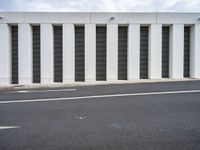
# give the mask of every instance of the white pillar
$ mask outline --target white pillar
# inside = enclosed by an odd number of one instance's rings
[[[182,24],[175,24],[170,27],[170,42],[169,59],[169,74],[170,78],[183,78],[183,74],[184,56],[184,25]]]
[[[75,80],[75,39],[74,24],[63,24],[63,82],[65,83],[70,82],[74,82]]]
[[[130,24],[128,28],[128,80],[137,79],[139,79],[140,69],[140,25],[138,24]]]
[[[41,56],[41,83],[53,83],[53,73],[54,69],[53,60],[53,28],[52,24],[41,24]]]
[[[8,24],[0,24],[0,85],[6,85],[11,84],[11,45],[10,47],[11,43],[10,32],[10,28]]]
[[[32,66],[32,56],[33,58],[32,49],[32,34],[31,25],[29,24],[18,24],[18,57],[19,55],[18,62],[19,80],[19,84],[31,84],[32,82],[33,71]]]
[[[94,24],[85,24],[85,79],[86,83],[88,81],[95,81],[96,79],[96,25]]]
[[[117,80],[118,78],[118,25],[116,24],[108,24],[107,27],[107,69],[106,67],[107,73],[107,79],[108,81]]]
[[[149,75],[148,75],[150,79],[157,79],[161,78],[162,65],[161,61],[162,63],[162,25],[160,24],[151,24],[149,30],[149,56],[148,63]]]
[[[200,78],[200,25],[198,24],[194,24],[196,25],[192,26],[191,30],[190,51],[190,74],[191,78]]]

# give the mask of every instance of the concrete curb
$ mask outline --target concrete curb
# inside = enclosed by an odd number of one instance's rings
[[[175,82],[192,81],[200,81],[200,79],[197,79],[185,78],[183,79],[142,79],[138,80],[124,81],[103,81],[87,82],[83,82],[65,83],[60,83],[44,84],[40,84],[22,85],[10,85],[0,86],[0,90],[14,90],[19,89],[17,90],[24,89],[29,89],[46,88],[62,88],[67,87],[65,88],[71,87],[88,86],[104,85],[119,84],[133,84],[150,83],[156,83],[171,82]]]

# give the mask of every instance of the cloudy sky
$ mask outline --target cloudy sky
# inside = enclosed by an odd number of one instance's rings
[[[196,12],[200,11],[200,0],[0,0],[0,11],[68,11],[72,12],[76,11],[87,12],[103,12],[101,11],[108,12],[156,12],[154,11],[161,12]]]

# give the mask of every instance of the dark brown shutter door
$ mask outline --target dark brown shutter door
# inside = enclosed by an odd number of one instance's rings
[[[141,27],[140,30],[140,78],[143,79],[147,79],[148,77],[148,33],[149,35],[148,31],[148,27]]]
[[[169,76],[169,27],[163,27],[162,30],[162,78],[168,78]]]
[[[75,29],[75,81],[85,81],[85,47],[84,28],[83,26],[76,26]]]
[[[33,83],[40,83],[40,26],[34,26],[32,27],[33,37]]]
[[[119,27],[118,30],[118,80],[127,80],[127,34],[128,28],[126,27]]]
[[[12,55],[12,84],[18,84],[18,26],[11,26],[11,39]]]
[[[54,31],[53,29],[54,33],[54,82],[62,82],[62,78],[63,80],[62,75],[63,77],[62,72],[62,58],[63,60],[62,55],[62,26],[55,26],[53,27]]]
[[[96,80],[99,81],[106,81],[106,27],[96,27]]]
[[[190,27],[184,27],[184,77],[189,77],[190,75]]]

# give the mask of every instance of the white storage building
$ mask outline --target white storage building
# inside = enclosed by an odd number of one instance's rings
[[[0,12],[0,85],[15,84],[23,84],[42,83],[46,84],[56,82],[68,83],[77,82],[131,80],[140,79],[183,78],[200,78],[200,13],[92,13],[46,12]]]

